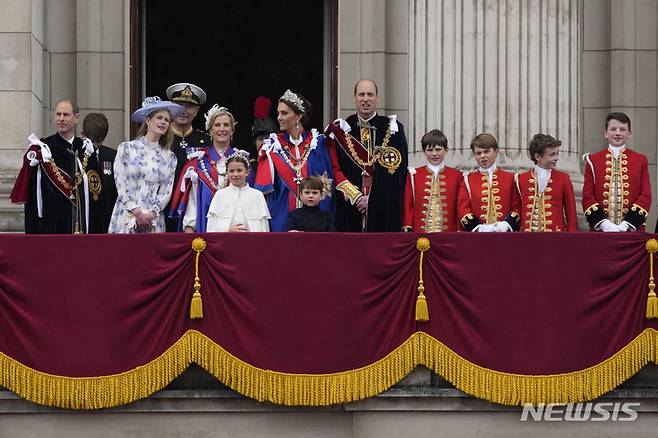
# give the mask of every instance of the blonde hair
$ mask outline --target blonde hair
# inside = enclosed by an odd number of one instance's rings
[[[143,121],[141,125],[137,131],[136,135],[138,138],[146,135],[148,131],[148,127],[146,121],[150,119],[160,112],[166,112],[169,116],[169,123],[166,133],[159,137],[158,143],[165,149],[170,150],[173,142],[174,136],[172,129],[172,125],[173,119],[172,114],[166,109],[161,109],[154,111],[144,118],[144,123]]]
[[[209,133],[217,117],[224,115],[229,116],[231,123],[231,129],[235,132],[235,126],[237,123],[232,113],[225,107],[221,107],[216,110],[209,117],[206,122],[206,129]]]

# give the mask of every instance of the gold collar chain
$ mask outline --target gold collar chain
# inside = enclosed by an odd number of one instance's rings
[[[372,156],[367,161],[363,161],[358,155],[356,151],[350,134],[345,135],[346,140],[348,149],[351,155],[354,160],[359,166],[366,167],[370,166],[381,157],[383,151],[388,148],[388,144],[390,140],[391,134],[390,124],[387,130],[383,141],[381,146],[375,146],[373,149]],[[370,129],[370,126],[362,126],[365,128]]]

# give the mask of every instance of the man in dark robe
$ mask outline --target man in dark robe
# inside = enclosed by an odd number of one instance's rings
[[[183,106],[185,110],[181,115],[175,118],[171,126],[174,134],[174,139],[172,145],[172,150],[177,158],[177,163],[174,181],[174,191],[172,191],[172,198],[177,185],[181,170],[188,160],[188,154],[200,149],[204,149],[212,145],[212,140],[208,134],[200,130],[193,128],[192,124],[200,108],[206,102],[206,94],[202,88],[190,83],[176,83],[167,88],[166,93],[168,98],[172,101]],[[174,232],[178,231],[178,218],[171,218],[166,215],[166,232]],[[166,207],[165,211],[169,212],[171,208],[170,202]]]
[[[357,112],[343,121],[339,119],[327,129],[326,133],[334,138],[340,167],[344,175],[359,191],[337,189],[345,195],[336,198],[336,230],[346,232],[400,232],[402,225],[402,210],[408,160],[408,146],[402,123],[398,122],[396,116],[385,117],[377,114],[378,95],[376,83],[369,79],[363,79],[357,82],[354,91],[354,99]]]
[[[82,209],[76,208],[75,193],[72,182],[72,175],[74,174],[75,154],[82,150],[83,140],[75,135],[75,128],[79,118],[78,106],[70,100],[61,100],[56,105],[54,111],[54,123],[58,132],[41,140],[33,138],[30,147],[24,157],[23,167],[20,172],[11,195],[12,203],[25,203],[25,232],[32,234],[71,234],[76,227],[78,231],[84,232],[84,214]],[[39,146],[40,141],[48,147]],[[74,216],[78,225],[74,226]]]

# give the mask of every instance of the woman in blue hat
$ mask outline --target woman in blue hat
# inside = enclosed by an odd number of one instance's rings
[[[122,143],[118,146],[114,166],[115,177],[118,195],[109,226],[109,233],[145,233],[162,232],[166,229],[163,212],[171,195],[176,165],[176,157],[170,149],[173,137],[170,125],[173,119],[183,111],[183,107],[169,101],[161,101],[159,97],[147,97],[141,107],[132,114],[132,120],[142,123],[137,133],[137,138],[131,141]]]

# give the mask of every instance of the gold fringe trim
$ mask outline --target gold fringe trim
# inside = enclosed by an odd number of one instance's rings
[[[658,332],[652,329],[646,329],[632,341],[611,357],[596,365],[585,369],[568,373],[549,375],[526,375],[506,373],[481,367],[461,357],[438,340],[423,332],[418,331],[420,362],[450,382],[459,389],[471,395],[500,404],[507,405],[561,403],[575,403],[594,399],[610,391],[638,372],[643,366],[652,361],[658,362],[656,355],[658,340]]]
[[[22,364],[0,352],[0,384],[21,397],[41,405],[72,409],[101,409],[129,403],[147,397],[166,386],[192,363],[190,352],[191,337],[186,334],[182,337],[161,355],[149,363],[122,373],[97,377],[70,377],[54,375],[40,372]]]
[[[327,374],[290,374],[257,368],[237,358],[199,332],[193,332],[193,349],[197,354],[198,364],[232,389],[246,396],[257,400],[292,406],[321,406],[351,402],[374,396],[388,389],[407,375],[416,367],[415,353],[418,347],[417,336],[413,335],[397,348],[380,360],[364,367],[342,372]]]
[[[627,345],[608,359],[589,368],[569,373],[550,375],[525,375],[500,372],[479,366],[461,357],[444,344],[424,332],[416,332],[401,345],[383,358],[362,368],[330,374],[291,374],[257,368],[235,357],[202,333],[191,329],[158,358],[144,365],[123,373],[97,377],[71,377],[51,375],[29,368],[0,352],[0,384],[23,398],[42,405],[73,409],[96,409],[112,407],[147,397],[166,386],[194,361],[235,391],[253,399],[291,406],[321,406],[351,402],[374,396],[388,389],[407,375],[418,365],[424,365],[450,381],[457,388],[476,397],[506,405],[553,403],[573,403],[594,399],[618,386],[650,362],[658,363],[658,332],[653,329],[646,329]]]

